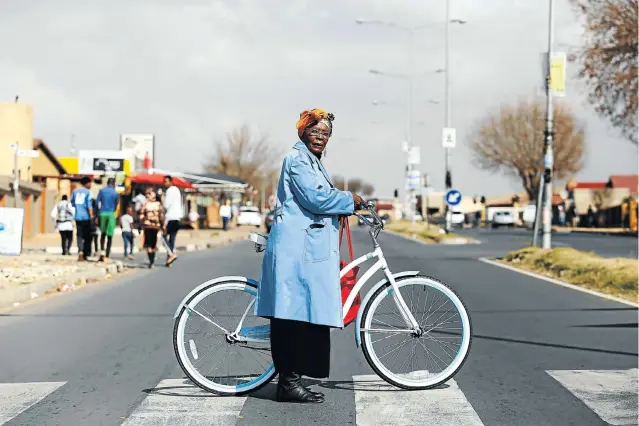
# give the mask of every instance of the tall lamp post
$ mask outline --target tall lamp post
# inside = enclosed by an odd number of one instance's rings
[[[413,101],[414,62],[413,54],[414,46],[414,38],[416,31],[428,27],[428,25],[409,27],[403,26],[393,22],[389,22],[378,20],[357,19],[355,22],[359,25],[363,25],[367,24],[374,25],[380,25],[398,29],[405,32],[409,35],[408,44],[408,74],[405,76],[395,75],[371,69],[370,73],[380,75],[384,75],[396,77],[404,77],[407,81],[407,96],[408,100],[407,111],[407,139],[404,147],[409,155],[407,159],[410,158],[410,154],[414,148]],[[415,188],[409,190],[410,195],[407,204],[412,206],[409,210],[412,222],[415,223],[415,211],[414,207],[415,195]],[[407,160],[406,175],[411,176],[415,165],[411,162]]]

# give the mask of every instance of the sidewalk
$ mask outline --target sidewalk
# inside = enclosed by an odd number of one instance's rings
[[[114,236],[112,261],[105,263],[97,262],[95,257],[90,258],[88,262],[78,262],[76,256],[61,256],[60,238],[58,234],[47,234],[24,240],[21,256],[0,256],[0,309],[18,305],[24,302],[41,297],[46,294],[71,291],[90,282],[102,281],[114,275],[133,270],[128,266],[117,259],[123,256],[123,242],[120,235]],[[176,243],[176,251],[194,251],[210,249],[247,239],[249,232],[266,232],[263,230],[252,227],[241,227],[225,231],[213,229],[201,230],[180,230]],[[136,251],[141,252],[141,238],[136,235]],[[77,247],[73,247],[72,252],[77,254]],[[157,251],[165,252],[163,247]]]
[[[219,246],[220,244],[232,242],[247,238],[249,232],[258,232],[265,233],[264,228],[246,227],[233,227],[226,231],[219,229],[202,229],[198,230],[184,229],[179,231],[176,240],[176,251],[181,252],[186,252],[202,250]],[[27,253],[34,252],[45,252],[51,254],[62,254],[59,233],[53,233],[51,234],[43,234],[24,240],[23,245],[23,251]],[[113,237],[112,250],[112,255],[122,255],[124,252],[123,239],[118,231]],[[134,252],[139,252],[143,251],[142,244],[142,236],[134,232],[135,244]],[[76,234],[74,238],[71,250],[71,254],[78,254]],[[166,252],[161,242],[158,240],[158,252],[162,253]]]

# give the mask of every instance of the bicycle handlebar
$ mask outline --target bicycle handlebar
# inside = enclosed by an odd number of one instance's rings
[[[373,221],[367,218],[360,214],[355,211],[354,214],[370,227],[376,230],[381,230],[384,226],[383,221],[374,209],[375,205],[374,201],[369,201],[364,205],[358,206],[358,209],[364,209],[369,211],[372,215]]]

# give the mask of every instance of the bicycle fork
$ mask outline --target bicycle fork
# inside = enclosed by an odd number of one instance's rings
[[[407,326],[414,330],[418,333],[421,331],[420,327],[412,313],[408,307],[401,294],[398,288],[394,277],[390,271],[384,258],[382,266],[382,269],[390,284],[391,284],[391,289],[388,291],[391,292],[395,301],[399,308],[400,313],[405,322]]]

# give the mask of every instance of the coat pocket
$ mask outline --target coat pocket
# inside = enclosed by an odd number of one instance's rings
[[[314,223],[305,229],[304,262],[318,262],[326,260],[329,258],[328,229],[324,224],[318,223]]]

